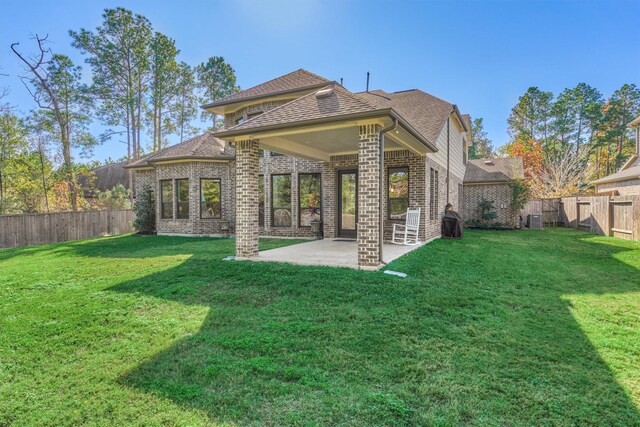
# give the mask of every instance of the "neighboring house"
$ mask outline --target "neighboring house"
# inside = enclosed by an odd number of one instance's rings
[[[98,193],[110,190],[120,184],[128,190],[130,186],[129,181],[129,172],[125,167],[127,162],[120,162],[116,163],[110,163],[91,169],[89,175],[80,174],[78,177],[78,182],[81,186],[83,190],[83,197],[91,204],[96,203],[98,198]]]
[[[500,225],[510,227],[515,225],[515,221],[519,213],[513,210],[511,206],[513,192],[509,183],[515,179],[524,179],[524,171],[522,158],[500,158],[468,160],[464,181],[462,215],[466,225],[471,225],[480,220],[479,204],[484,200],[493,201],[497,216],[495,222]]]
[[[635,128],[636,136],[636,149],[635,153],[622,167],[618,172],[597,180],[593,183],[596,187],[596,193],[601,194],[619,195],[623,196],[628,195],[640,195],[640,115],[628,125]]]
[[[421,208],[420,238],[425,241],[439,236],[441,216],[448,201],[458,210],[470,139],[470,117],[461,114],[455,105],[418,90],[389,93],[380,90],[352,93],[337,83],[301,69],[204,106],[205,110],[224,116],[224,129],[203,135],[168,148],[126,167],[135,169],[138,192],[149,186],[157,196],[157,231],[161,234],[218,235],[226,224],[236,236],[236,256],[252,257],[258,254],[258,236],[312,237],[310,221],[321,219],[324,238],[349,238],[358,240],[358,263],[361,268],[377,268],[382,262],[382,239],[389,239],[393,223],[402,223],[407,207]]]

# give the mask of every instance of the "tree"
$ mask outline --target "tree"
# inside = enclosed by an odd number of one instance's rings
[[[97,195],[98,200],[97,207],[100,209],[105,209],[109,210],[114,209],[131,209],[130,196],[130,190],[127,190],[122,184],[118,184],[110,190],[107,190],[103,192],[98,192]]]
[[[197,78],[199,87],[203,90],[203,102],[213,102],[231,94],[235,93],[240,90],[236,83],[236,79],[235,72],[231,66],[225,62],[224,58],[216,56],[209,59],[196,67]],[[204,120],[208,118],[209,112],[203,111],[200,117]],[[217,128],[216,116],[214,113],[212,118],[213,128]]]
[[[508,119],[509,131],[514,140],[519,135],[524,135],[526,139],[532,139],[543,142],[545,144],[549,136],[549,131],[553,94],[549,92],[540,91],[537,87],[530,87],[524,95],[519,98],[518,103],[514,106]]]
[[[180,77],[180,70],[176,61],[176,57],[179,52],[177,49],[173,40],[160,33],[156,32],[151,43],[151,73],[150,94],[152,109],[150,116],[153,128],[152,132],[153,140],[152,153],[163,147],[163,134],[172,132],[173,128],[172,116],[168,114],[164,114],[171,104],[173,99],[177,97],[178,84]]]
[[[188,64],[181,62],[178,66],[178,76],[176,88],[176,95],[172,110],[173,118],[181,143],[186,138],[194,135],[199,132],[199,128],[192,126],[191,123],[196,117],[198,112],[198,98],[196,90],[197,89],[194,70]]]
[[[85,129],[91,119],[87,114],[89,103],[86,93],[86,88],[81,82],[81,68],[74,65],[70,59],[64,55],[52,54],[51,50],[44,47],[47,37],[35,36],[39,51],[33,59],[28,59],[16,50],[19,43],[12,44],[11,49],[25,65],[29,75],[20,77],[49,124],[47,128],[52,132],[61,149],[69,192],[70,203],[72,210],[77,211],[77,195],[71,150],[72,146],[90,149],[96,142]]]
[[[141,189],[140,193],[136,198],[134,208],[136,215],[134,226],[140,234],[150,234],[155,233],[156,227],[156,215],[154,194],[152,190],[149,186],[146,186]]]
[[[532,189],[535,195],[539,197],[563,197],[578,194],[588,186],[592,172],[593,166],[586,161],[588,149],[590,149],[586,146],[582,146],[577,153],[568,145],[562,152],[552,157],[547,158],[539,172],[532,180]]]
[[[483,118],[477,118],[472,121],[471,128],[472,145],[469,151],[469,158],[474,159],[491,158],[494,154],[494,149],[492,143],[483,127]]]
[[[94,32],[84,29],[68,32],[73,40],[72,44],[87,56],[86,61],[91,67],[93,80],[92,93],[100,101],[98,114],[107,125],[124,127],[127,135],[128,159],[138,159],[141,151],[140,137],[142,122],[142,112],[146,109],[145,96],[150,75],[152,27],[147,18],[120,7],[113,9],[105,9],[102,25],[98,26]]]
[[[633,152],[634,146],[633,131],[628,128],[628,123],[636,117],[640,112],[640,90],[633,84],[624,84],[621,88],[617,89],[611,96],[605,105],[602,121],[600,137],[606,146],[606,152],[607,156],[606,165],[606,174],[608,175],[621,167],[624,162]]]
[[[544,159],[542,148],[542,142],[527,138],[527,134],[522,134],[517,137],[515,141],[513,141],[506,146],[506,152],[509,157],[520,157],[523,159],[524,173],[526,179],[531,179],[539,174],[542,168]]]
[[[9,194],[9,181],[8,176],[10,175],[11,167],[15,164],[18,154],[23,150],[26,145],[25,135],[26,131],[21,121],[17,116],[10,112],[5,112],[0,114],[0,214],[7,213],[10,199]]]

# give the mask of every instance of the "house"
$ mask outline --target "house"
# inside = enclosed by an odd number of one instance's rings
[[[128,191],[130,186],[129,177],[129,172],[125,167],[127,162],[118,162],[114,163],[108,163],[89,170],[89,174],[82,173],[78,175],[78,184],[83,188],[83,197],[91,204],[97,203],[98,198],[98,194],[112,189],[121,183]]]
[[[620,196],[633,195],[640,195],[640,115],[633,120],[628,126],[635,128],[636,144],[636,149],[635,153],[622,167],[619,171],[603,178],[594,181],[597,194],[622,195]]]
[[[467,225],[473,225],[481,220],[480,216],[479,205],[483,200],[491,201],[494,205],[496,217],[494,221],[496,225],[512,227],[519,213],[513,210],[511,204],[513,191],[509,183],[516,179],[524,179],[524,170],[522,158],[517,158],[498,158],[469,160],[464,178],[462,215]]]
[[[388,240],[394,223],[402,223],[407,207],[421,208],[420,239],[424,242],[439,236],[441,215],[448,201],[458,210],[467,159],[467,149],[470,142],[470,117],[461,114],[457,106],[417,89],[389,93],[381,90],[354,93],[335,82],[301,69],[203,106],[205,110],[224,116],[224,129],[208,133],[163,150],[127,166],[135,171],[138,192],[149,187],[156,195],[158,234],[220,235],[227,229],[236,236],[236,256],[244,259],[258,256],[258,236],[313,237],[311,222],[320,219],[324,239],[356,239],[357,265],[364,269],[377,269],[382,263],[383,240]]]

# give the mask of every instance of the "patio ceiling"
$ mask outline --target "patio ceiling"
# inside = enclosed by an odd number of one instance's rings
[[[360,125],[371,124],[378,124],[382,127],[387,127],[393,124],[391,117],[383,117],[373,120],[357,120],[338,122],[312,126],[302,126],[294,128],[248,133],[244,135],[225,138],[230,141],[238,141],[248,139],[254,139],[259,140],[260,148],[285,154],[317,161],[329,161],[331,156],[357,153],[359,148],[358,134]],[[419,155],[423,155],[431,151],[400,124],[394,131],[385,134],[384,147],[386,151],[407,149]]]

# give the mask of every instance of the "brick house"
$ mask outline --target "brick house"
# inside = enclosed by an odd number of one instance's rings
[[[636,146],[635,154],[623,165],[619,171],[603,178],[594,181],[597,194],[604,194],[625,196],[630,195],[640,195],[640,116],[637,116],[628,126],[635,128]]]
[[[236,235],[236,256],[249,258],[258,255],[258,236],[312,237],[311,221],[320,220],[324,238],[357,239],[358,267],[368,269],[379,267],[382,257],[382,241],[389,238],[393,223],[402,223],[407,207],[421,208],[420,239],[424,242],[439,236],[441,214],[447,201],[459,210],[470,142],[470,116],[460,114],[457,106],[416,89],[390,93],[381,90],[353,93],[336,83],[301,69],[203,106],[205,110],[224,116],[224,128],[214,133],[209,132],[146,157],[127,166],[135,171],[138,192],[147,186],[156,193],[158,234],[215,235],[231,233]]]
[[[509,183],[515,179],[524,179],[524,170],[522,158],[493,158],[491,159],[477,159],[468,161],[464,178],[462,204],[461,211],[465,224],[470,225],[480,221],[479,203],[484,200],[493,202],[496,215],[495,224],[508,227],[514,226],[520,211],[514,211],[511,205],[513,191]]]

